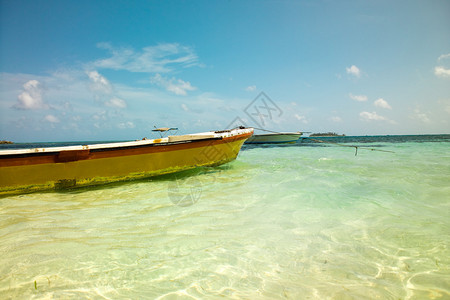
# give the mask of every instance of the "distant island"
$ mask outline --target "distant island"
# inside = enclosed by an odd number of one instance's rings
[[[2,140],[1,139],[0,144],[13,144],[13,142],[4,140]]]
[[[329,132],[325,133],[314,133],[309,135],[312,137],[326,137],[341,136],[345,136],[345,134],[338,134],[334,132]]]

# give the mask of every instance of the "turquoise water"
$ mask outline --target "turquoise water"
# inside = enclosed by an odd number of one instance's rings
[[[359,149],[357,157],[353,148],[319,145],[305,142],[294,145],[271,147],[244,147],[236,161],[216,168],[207,168],[145,180],[63,192],[38,193],[0,198],[0,293],[2,299],[78,299],[82,298],[107,299],[196,299],[224,298],[245,299],[450,299],[450,138],[365,138],[332,139],[332,141],[357,143],[375,149],[393,151],[393,153]]]

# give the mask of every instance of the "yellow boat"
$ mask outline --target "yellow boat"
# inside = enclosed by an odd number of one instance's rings
[[[242,145],[253,133],[253,128],[240,128],[235,129],[164,137],[157,139],[148,139],[126,142],[73,146],[28,149],[0,150],[0,195],[25,193],[43,190],[95,185],[118,181],[130,180],[176,172],[203,166],[216,166],[232,161],[237,157]]]

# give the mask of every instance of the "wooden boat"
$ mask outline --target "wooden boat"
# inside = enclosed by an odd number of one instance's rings
[[[245,143],[248,144],[269,144],[290,143],[294,143],[299,139],[302,134],[302,132],[281,132],[279,133],[271,133],[254,135],[248,139],[247,139]]]
[[[202,166],[214,166],[230,162],[236,158],[244,141],[253,134],[253,128],[241,128],[235,129],[174,136],[155,139],[145,139],[136,141],[100,144],[43,148],[7,150],[0,150],[0,195],[32,192],[33,191],[95,185],[118,181],[130,180],[180,171]]]

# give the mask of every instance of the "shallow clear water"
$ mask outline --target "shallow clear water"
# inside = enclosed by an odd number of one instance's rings
[[[352,148],[304,143],[277,147],[244,147],[236,161],[220,167],[202,169],[145,180],[62,192],[38,193],[0,198],[0,293],[5,299],[54,298],[132,298],[188,299],[199,298],[276,299],[450,299],[450,139],[436,140],[432,139],[392,141],[377,138],[360,142],[365,146],[394,153],[359,149],[356,157]]]

